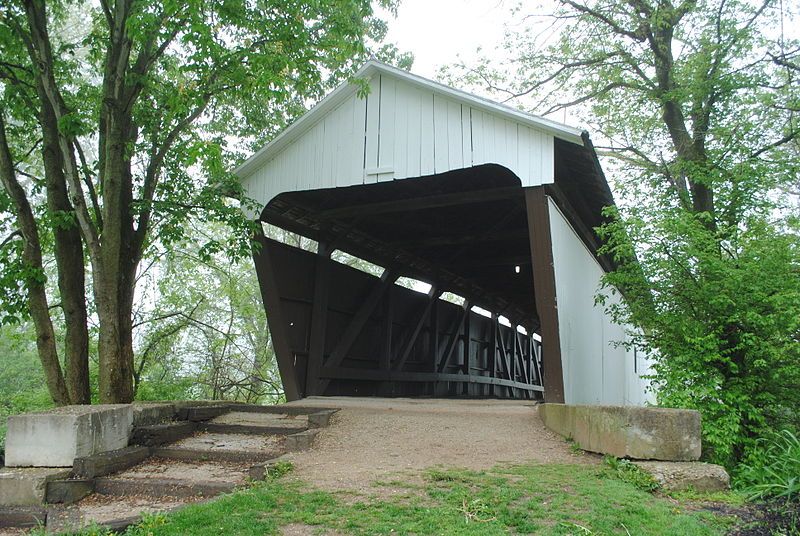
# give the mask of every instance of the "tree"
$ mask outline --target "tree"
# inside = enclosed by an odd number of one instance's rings
[[[561,0],[553,22],[560,30],[557,40],[543,47],[529,27],[510,34],[507,44],[512,59],[503,70],[486,62],[460,72],[465,79],[516,99],[535,98],[535,109],[549,113],[571,107],[584,112],[606,143],[601,147],[611,159],[621,210],[608,212],[615,219],[600,232],[606,239],[605,251],[616,257],[621,267],[605,279],[607,284],[624,292],[625,305],[611,309],[617,320],[641,327],[633,342],[656,349],[655,378],[660,404],[699,408],[703,413],[707,456],[730,467],[737,463],[769,427],[799,425],[797,384],[800,379],[800,244],[797,225],[785,193],[798,179],[796,151],[800,130],[796,116],[800,103],[793,65],[798,58],[798,47],[780,33],[779,21],[788,16],[777,2],[636,0],[621,1]]]
[[[0,19],[0,176],[6,193],[2,203],[15,214],[11,231],[22,244],[2,250],[5,282],[16,279],[37,334],[38,349],[51,395],[57,404],[89,402],[88,365],[87,288],[93,292],[92,308],[98,319],[99,393],[101,402],[130,402],[133,397],[133,307],[137,269],[153,243],[167,245],[181,239],[193,218],[225,221],[241,230],[227,247],[249,252],[247,223],[226,196],[239,197],[242,191],[230,171],[246,151],[269,136],[309,100],[319,96],[328,78],[341,78],[366,51],[366,39],[386,29],[373,18],[369,0],[343,0],[335,2],[185,2],[138,0],[79,2],[24,0],[5,3]],[[61,368],[43,267],[50,240],[58,272],[59,307],[65,320],[65,373]]]

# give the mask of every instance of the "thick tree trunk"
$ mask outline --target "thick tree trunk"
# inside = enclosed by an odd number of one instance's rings
[[[65,324],[65,365],[66,383],[73,404],[91,404],[89,377],[89,338],[87,320],[84,255],[82,241],[72,205],[69,200],[58,138],[57,121],[40,82],[38,86],[42,108],[40,114],[43,136],[43,146],[42,155],[44,163],[48,209],[53,214],[54,249],[58,272],[58,284]]]
[[[99,394],[101,403],[129,403],[134,399],[133,378],[133,352],[132,329],[130,314],[104,307],[104,312],[99,315],[99,358],[100,362],[99,373]]]
[[[29,311],[34,324],[37,336],[36,340],[38,352],[44,370],[47,387],[54,402],[58,405],[67,405],[71,402],[70,397],[59,362],[53,326],[50,316],[44,281],[40,238],[31,207],[27,199],[26,193],[17,180],[12,157],[7,143],[4,121],[0,115],[0,179],[8,194],[14,202],[18,227],[23,236],[24,243],[23,258],[26,267],[42,274],[42,276],[30,275],[26,278]]]
[[[134,365],[132,312],[135,289],[135,278],[140,258],[138,252],[132,251],[130,234],[133,229],[123,223],[121,233],[113,240],[104,238],[102,266],[94,266],[95,298],[99,321],[99,393],[101,403],[130,403],[135,395],[133,380]],[[130,214],[130,202],[124,202],[125,212]],[[129,218],[121,217],[122,222],[130,221]]]
[[[106,117],[107,132],[102,146],[105,150],[103,176],[104,222],[102,239],[101,266],[93,267],[97,274],[95,296],[99,319],[100,399],[102,403],[127,403],[132,401],[134,396],[133,376],[134,366],[132,313],[136,271],[142,254],[134,243],[133,216],[131,206],[131,164],[127,150],[129,141],[135,138],[135,129],[127,119],[115,115],[112,109]]]

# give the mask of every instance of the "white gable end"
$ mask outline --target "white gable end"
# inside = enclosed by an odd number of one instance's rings
[[[580,131],[505,107],[375,62],[369,62],[359,75],[369,80],[370,92],[360,97],[352,83],[340,87],[237,170],[249,195],[263,206],[281,192],[337,187],[424,176],[489,163],[504,165],[519,177],[523,186],[534,186],[554,182],[554,135],[580,144]]]

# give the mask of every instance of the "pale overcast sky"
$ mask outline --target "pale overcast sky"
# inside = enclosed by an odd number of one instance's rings
[[[460,57],[468,65],[477,63],[479,46],[485,56],[500,59],[504,53],[499,47],[502,43],[506,27],[523,23],[512,14],[512,8],[518,4],[517,0],[402,0],[396,19],[387,14],[386,19],[390,27],[386,41],[396,44],[400,50],[412,52],[415,58],[411,72],[435,80],[441,66],[456,63]],[[551,0],[538,0],[526,4],[530,11],[538,12],[543,15],[553,9]],[[565,110],[548,118],[580,127],[581,121]],[[555,33],[549,22],[542,18],[540,24],[543,37],[550,37]],[[470,90],[482,93],[479,87]],[[499,97],[486,94],[490,99]],[[525,24],[530,25],[532,21],[528,19]]]
[[[465,59],[474,58],[476,49],[480,46],[487,51],[500,43],[503,36],[503,23],[509,19],[509,9],[514,2],[507,0],[403,0],[399,8],[397,19],[388,18],[389,30],[387,41],[396,43],[401,50],[413,52],[415,57],[413,73],[434,79],[438,69],[441,65],[454,62],[459,54]]]

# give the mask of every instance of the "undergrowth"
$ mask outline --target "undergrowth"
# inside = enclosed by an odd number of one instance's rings
[[[737,486],[752,500],[763,500],[776,499],[788,502],[800,502],[800,438],[788,430],[783,430],[768,438],[759,439],[755,453],[750,456],[747,462],[740,465],[737,477]]]

